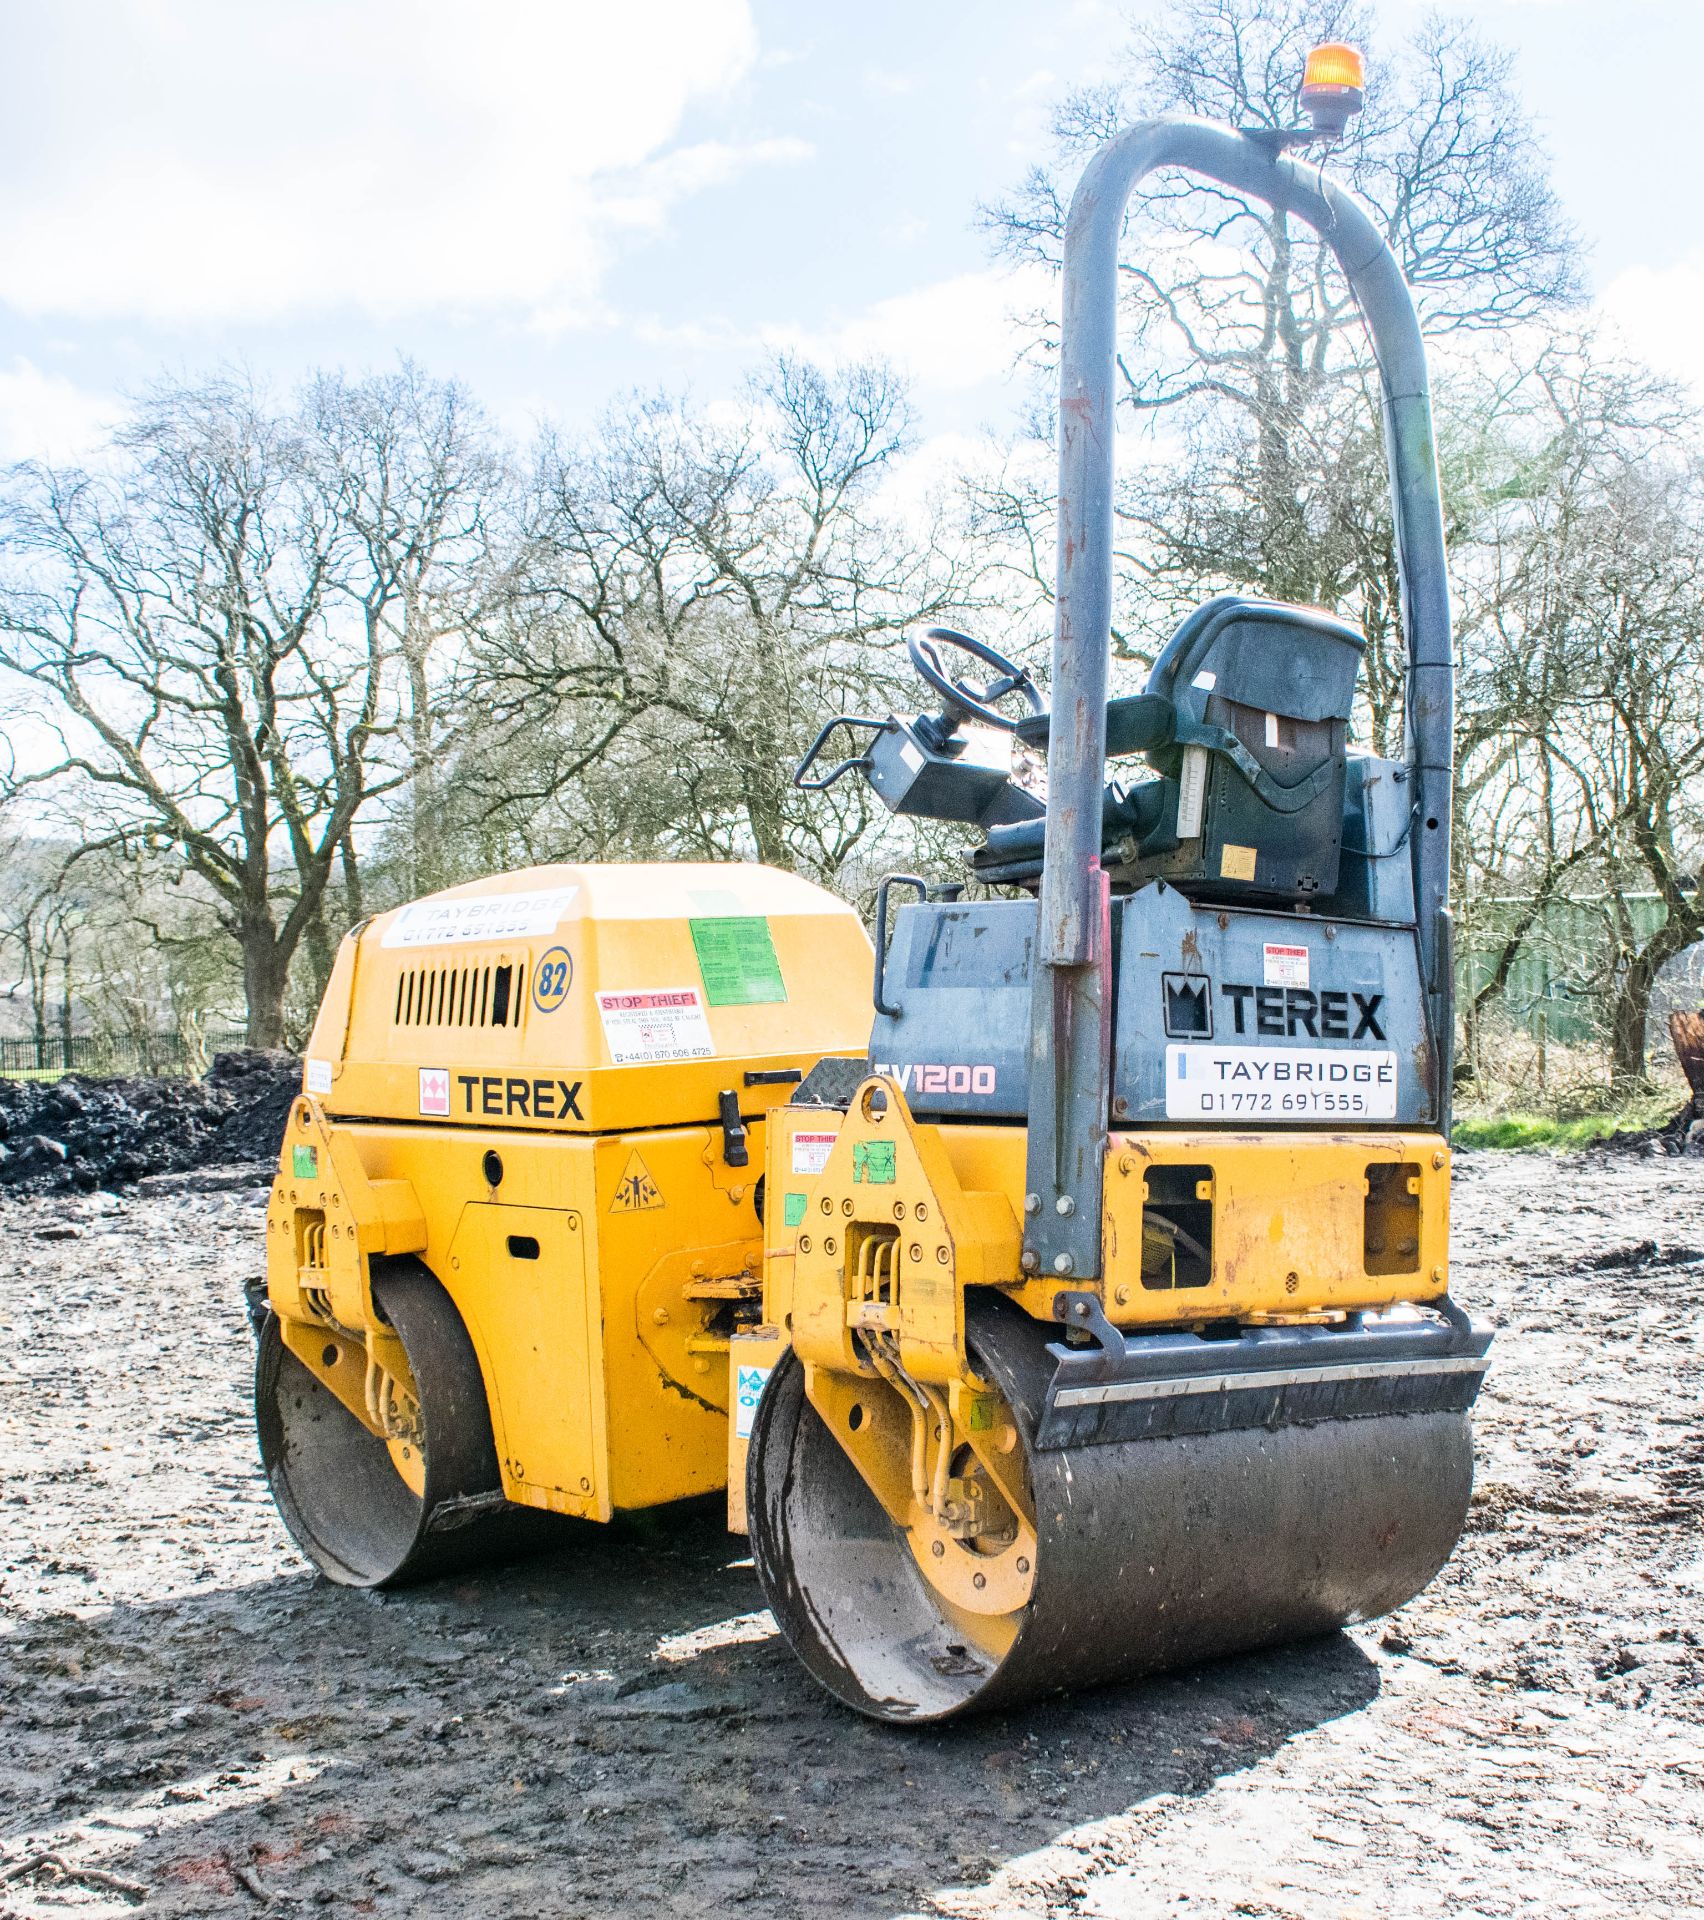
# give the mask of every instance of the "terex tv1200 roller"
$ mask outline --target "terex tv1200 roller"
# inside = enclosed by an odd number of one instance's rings
[[[860,776],[892,810],[973,829],[963,885],[887,880],[871,945],[850,908],[802,880],[753,865],[545,867],[452,889],[366,923],[345,940],[319,1017],[269,1208],[266,1294],[256,1300],[260,1445],[281,1512],[302,1547],[333,1580],[375,1586],[502,1554],[556,1513],[590,1522],[724,1488],[782,1633],[831,1694],[874,1717],[917,1722],[1333,1628],[1392,1609],[1425,1585],[1452,1552],[1470,1497],[1470,1417],[1490,1343],[1448,1295],[1452,676],[1442,524],[1421,333],[1397,263],[1361,202],[1285,152],[1359,106],[1359,59],[1323,48],[1302,91],[1315,129],[1257,136],[1186,121],[1134,125],[1098,151],[1073,198],[1064,253],[1057,623],[1049,710],[1024,670],[970,637],[932,628],[909,643],[931,702],[916,716],[830,721],[795,777],[807,787]],[[1127,198],[1157,168],[1181,168],[1313,225],[1338,257],[1373,335],[1383,391],[1407,656],[1405,757],[1347,749],[1363,636],[1329,612],[1225,595],[1200,607],[1163,643],[1143,692],[1109,700],[1117,252]],[[1047,757],[1046,802],[1011,778],[1013,735]]]

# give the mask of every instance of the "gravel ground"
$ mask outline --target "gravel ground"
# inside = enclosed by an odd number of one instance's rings
[[[1353,1634],[946,1731],[908,1733],[865,1725],[819,1696],[772,1633],[747,1565],[710,1507],[611,1531],[569,1530],[551,1557],[396,1597],[353,1595],[311,1578],[277,1525],[254,1462],[239,1281],[258,1265],[259,1193],[150,1190],[0,1203],[9,1254],[0,1287],[0,1914],[198,1915],[301,1911],[501,1917],[623,1914],[1241,1916],[1704,1913],[1704,1418],[1699,1387],[1704,1271],[1704,1163],[1601,1154],[1568,1159],[1463,1155],[1457,1192],[1457,1295],[1503,1329],[1479,1420],[1481,1473],[1470,1531],[1447,1573],[1397,1617]]]

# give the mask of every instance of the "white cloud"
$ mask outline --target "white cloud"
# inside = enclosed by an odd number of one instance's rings
[[[880,493],[881,507],[894,517],[920,527],[934,518],[940,494],[951,489],[962,474],[987,470],[998,457],[988,436],[949,431],[930,435],[896,462],[885,475]]]
[[[1603,291],[1598,304],[1634,353],[1658,370],[1692,383],[1704,397],[1704,333],[1700,330],[1699,315],[1704,309],[1704,253],[1696,252],[1667,267],[1638,266],[1621,272]]]
[[[47,373],[22,356],[16,357],[9,370],[0,371],[0,463],[34,459],[65,463],[87,460],[101,444],[106,427],[120,410],[113,397],[92,392],[59,375]]]
[[[890,360],[922,388],[943,392],[962,391],[1014,376],[1020,357],[1033,338],[1026,316],[1057,305],[1057,284],[1044,269],[987,269],[962,274],[883,299],[837,325],[813,331],[775,327],[765,330],[765,343],[795,350],[825,363],[879,356]]]
[[[442,0],[291,0],[287,6],[232,6],[228,0],[105,0],[105,5],[30,9],[11,21],[0,117],[11,158],[0,208],[0,297],[24,312],[176,322],[254,320],[350,305],[383,315],[430,305],[466,311],[593,308],[613,237],[626,228],[655,229],[673,201],[755,164],[802,158],[795,142],[703,143],[668,152],[693,104],[725,95],[753,69],[759,48],[746,0],[631,0],[616,9],[581,0],[515,0],[477,8]]]

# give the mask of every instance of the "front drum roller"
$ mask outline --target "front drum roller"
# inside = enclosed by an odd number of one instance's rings
[[[512,1556],[537,1541],[544,1518],[504,1501],[481,1370],[467,1331],[442,1285],[416,1260],[374,1262],[373,1302],[403,1343],[419,1407],[420,1443],[402,1468],[390,1444],[358,1420],[284,1344],[276,1314],[263,1312],[258,1329],[255,1402],[260,1453],[276,1505],[296,1543],[329,1580],[366,1588],[397,1585]]]
[[[1472,1479],[1470,1424],[1466,1411],[1404,1413],[1046,1449],[1034,1444],[1054,1363],[1046,1348],[1056,1334],[997,1297],[966,1301],[971,1364],[998,1390],[1016,1427],[1031,1503],[1020,1523],[1035,1545],[1027,1594],[1007,1618],[968,1615],[926,1572],[915,1530],[895,1524],[805,1391],[804,1366],[789,1352],[777,1366],[760,1401],[747,1461],[752,1552],[762,1588],[783,1634],[814,1677],[842,1702],[885,1722],[925,1723],[1319,1634],[1386,1613],[1422,1589],[1450,1555],[1465,1519]]]

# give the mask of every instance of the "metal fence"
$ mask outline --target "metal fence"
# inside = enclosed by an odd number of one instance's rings
[[[56,1079],[71,1072],[97,1077],[183,1075],[200,1069],[216,1052],[245,1045],[245,1035],[239,1026],[204,1030],[194,1050],[181,1032],[171,1031],[133,1036],[50,1034],[38,1041],[34,1036],[0,1036],[0,1077],[42,1079]]]

